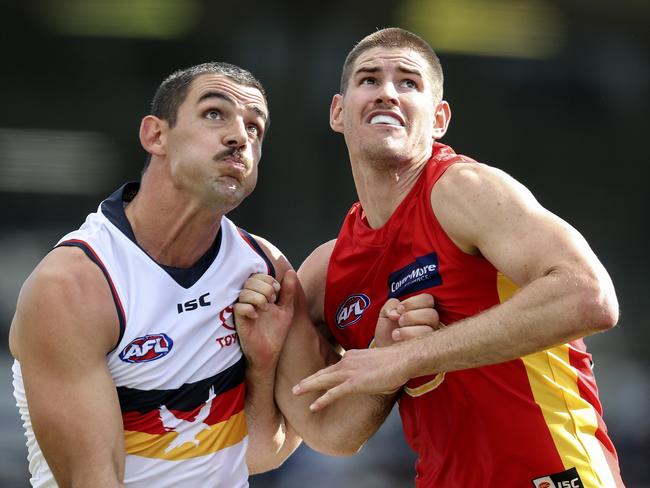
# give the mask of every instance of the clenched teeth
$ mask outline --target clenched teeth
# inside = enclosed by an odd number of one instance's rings
[[[381,115],[375,115],[370,121],[371,125],[378,124],[386,124],[390,125],[403,126],[400,120],[394,117],[387,115],[383,114]]]

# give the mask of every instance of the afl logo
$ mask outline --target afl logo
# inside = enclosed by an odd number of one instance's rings
[[[337,311],[335,318],[337,327],[341,329],[347,328],[360,320],[363,313],[368,307],[370,304],[370,299],[364,294],[355,294],[347,297],[344,302],[342,302]]]
[[[173,346],[173,341],[170,337],[163,333],[152,334],[136,338],[130,343],[120,352],[119,356],[122,361],[130,363],[137,363],[154,361],[168,354],[171,350]]]

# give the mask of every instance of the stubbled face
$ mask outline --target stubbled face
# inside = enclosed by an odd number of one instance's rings
[[[268,111],[263,95],[255,88],[240,85],[222,75],[204,74],[194,79],[185,99],[178,109],[176,126],[168,130],[166,148],[172,180],[177,188],[187,191],[205,205],[229,210],[235,207],[252,192],[257,182],[258,164],[261,156],[262,140],[266,125]]]
[[[330,124],[335,131],[343,133],[352,158],[358,157],[371,160],[378,164],[394,165],[415,160],[427,160],[431,153],[437,104],[432,92],[431,70],[426,60],[418,53],[407,48],[373,48],[361,54],[354,64],[345,94],[334,96],[330,116]]]

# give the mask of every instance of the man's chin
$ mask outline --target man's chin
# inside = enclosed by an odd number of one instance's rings
[[[247,192],[245,188],[240,183],[236,184],[231,181],[223,182],[225,181],[218,181],[213,184],[212,201],[219,206],[227,207],[232,209],[238,206],[250,192]]]
[[[403,155],[404,151],[403,145],[389,138],[385,138],[374,141],[368,141],[369,143],[363,146],[364,151],[369,159],[378,159],[383,160],[388,159],[399,158]]]

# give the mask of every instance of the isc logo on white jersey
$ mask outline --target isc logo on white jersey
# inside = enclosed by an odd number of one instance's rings
[[[161,358],[169,353],[173,346],[173,341],[170,337],[163,333],[151,334],[137,338],[132,341],[120,352],[119,356],[122,361],[130,363],[136,363],[153,361]]]
[[[368,307],[370,304],[370,298],[364,294],[354,294],[347,297],[338,308],[335,317],[337,327],[343,329],[348,327],[359,321],[363,313]]]

